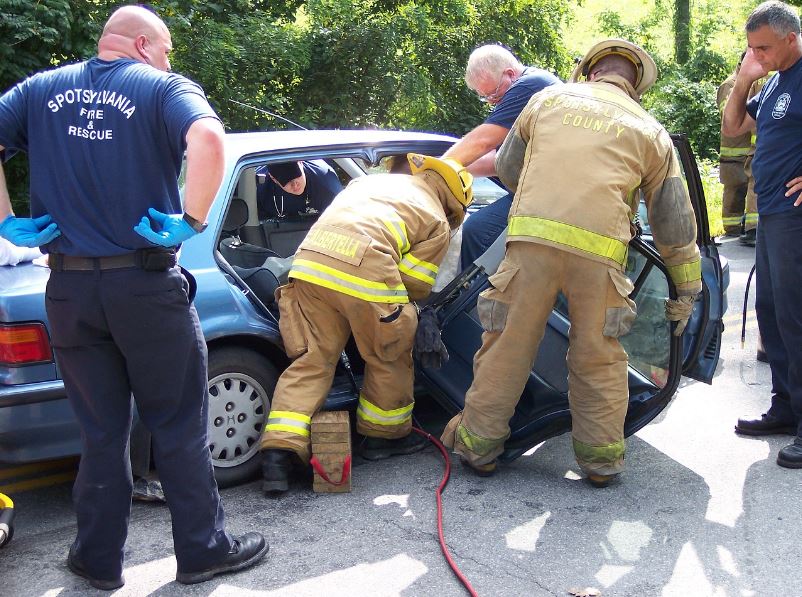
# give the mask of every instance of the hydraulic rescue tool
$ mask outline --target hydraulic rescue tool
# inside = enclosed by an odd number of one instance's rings
[[[12,500],[4,494],[0,493],[0,548],[4,547],[12,539],[14,531],[13,525],[14,513],[14,505]]]

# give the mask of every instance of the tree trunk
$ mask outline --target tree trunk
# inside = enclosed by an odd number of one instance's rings
[[[688,61],[690,52],[690,0],[675,0],[674,28],[675,32],[675,59],[678,64],[684,64]]]

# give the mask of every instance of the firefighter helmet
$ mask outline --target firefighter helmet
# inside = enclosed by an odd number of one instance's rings
[[[443,178],[454,197],[466,208],[472,203],[473,199],[472,187],[473,177],[458,161],[450,158],[438,158],[421,154],[409,153],[407,157],[411,167],[412,175],[427,170],[432,170]]]
[[[571,82],[586,80],[593,66],[603,57],[613,54],[622,56],[632,62],[637,70],[636,81],[634,85],[636,93],[640,96],[648,90],[655,83],[657,76],[657,68],[655,62],[647,52],[634,43],[621,39],[607,39],[594,45],[578,63],[570,79]]]

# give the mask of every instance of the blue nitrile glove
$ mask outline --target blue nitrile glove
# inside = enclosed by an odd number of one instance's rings
[[[56,223],[52,222],[52,217],[48,214],[35,218],[18,218],[10,213],[0,224],[0,236],[17,246],[31,248],[40,246],[50,242],[61,234]]]
[[[198,233],[183,219],[183,215],[173,215],[163,213],[153,208],[149,208],[148,214],[162,229],[158,232],[154,231],[147,216],[143,216],[140,222],[134,227],[134,231],[152,243],[158,245],[165,247],[175,247]]]
[[[442,341],[436,312],[430,305],[422,309],[418,318],[418,325],[414,342],[413,353],[423,367],[438,369],[449,360],[448,352]]]

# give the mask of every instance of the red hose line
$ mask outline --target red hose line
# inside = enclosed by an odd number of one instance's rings
[[[442,492],[446,486],[449,480],[451,467],[450,458],[446,449],[442,443],[436,438],[430,434],[416,427],[412,427],[413,431],[424,437],[434,444],[438,449],[443,457],[445,465],[444,473],[438,489],[436,490],[437,512],[437,522],[439,541],[442,552],[451,569],[470,595],[473,597],[479,597],[469,581],[461,571],[449,552],[445,539],[443,528]]]

